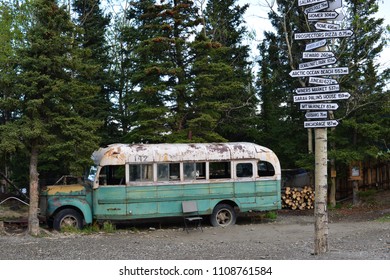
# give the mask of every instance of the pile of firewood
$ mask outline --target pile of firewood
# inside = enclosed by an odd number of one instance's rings
[[[313,209],[314,207],[315,196],[314,191],[311,187],[306,186],[301,189],[287,187],[282,195],[282,208],[290,209],[295,210],[297,209],[302,210],[309,209]]]

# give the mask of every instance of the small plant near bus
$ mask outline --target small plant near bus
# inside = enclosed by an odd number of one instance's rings
[[[272,220],[276,220],[278,215],[277,216],[277,212],[275,211],[268,211],[270,212],[266,212],[264,218]]]
[[[390,222],[390,214],[388,214],[384,216],[377,219],[378,222]]]
[[[108,233],[114,233],[116,230],[116,226],[112,223],[110,221],[106,221],[103,223],[102,230],[103,232]]]

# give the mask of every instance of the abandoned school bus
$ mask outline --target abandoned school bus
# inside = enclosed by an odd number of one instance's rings
[[[41,193],[40,202],[41,215],[57,230],[67,226],[80,228],[95,221],[124,221],[153,218],[178,217],[183,215],[182,202],[189,201],[196,204],[199,215],[209,215],[212,226],[226,226],[235,224],[237,212],[277,210],[281,208],[281,170],[278,158],[270,149],[251,143],[233,143],[175,144],[113,144],[95,151],[92,156],[95,166],[89,176],[90,184],[59,185],[49,186]]]

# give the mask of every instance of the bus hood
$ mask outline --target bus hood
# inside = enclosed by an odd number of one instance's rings
[[[80,184],[73,184],[71,185],[56,185],[48,186],[44,189],[42,193],[43,195],[54,196],[63,196],[61,195],[68,196],[75,196],[86,195],[87,191],[86,187]]]

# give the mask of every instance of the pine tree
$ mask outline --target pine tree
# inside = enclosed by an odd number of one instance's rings
[[[88,50],[84,55],[84,63],[88,64],[90,68],[94,68],[93,77],[88,72],[88,76],[84,78],[85,82],[100,88],[100,92],[96,95],[96,99],[93,104],[94,108],[93,117],[101,121],[105,124],[99,129],[98,133],[101,137],[104,143],[110,143],[118,141],[118,129],[115,123],[111,122],[111,116],[115,114],[114,106],[111,96],[115,96],[115,90],[113,78],[109,70],[110,66],[110,49],[106,41],[106,33],[111,19],[110,15],[105,15],[101,7],[102,5],[101,0],[73,0],[73,9],[77,16],[76,23],[80,30],[80,34],[78,39],[83,49]],[[120,106],[117,110],[121,111]],[[114,129],[110,128],[114,125]]]
[[[30,161],[29,165],[30,183],[29,233],[36,236],[39,232],[39,225],[37,217],[38,206],[39,158],[46,163],[55,162],[69,172],[81,174],[89,159],[91,152],[97,147],[98,139],[95,132],[100,123],[87,117],[93,108],[91,105],[98,88],[83,82],[88,73],[94,74],[94,69],[90,69],[83,61],[84,54],[80,56],[79,44],[75,38],[76,30],[67,11],[63,8],[58,6],[54,0],[38,0],[33,2],[31,10],[33,19],[27,32],[27,40],[25,45],[16,51],[20,58],[18,70],[17,92],[18,96],[14,99],[19,101],[17,110],[18,118],[4,128],[3,132],[9,137],[11,133],[17,132],[18,136],[15,141],[26,147],[29,152]]]
[[[134,103],[129,105],[129,109],[134,112],[132,117],[133,121],[131,130],[126,137],[126,141],[134,142],[176,142],[188,138],[185,132],[189,98],[189,88],[190,80],[188,74],[190,68],[189,41],[196,31],[196,27],[199,23],[195,7],[192,1],[178,1],[174,0],[157,5],[152,1],[140,1],[134,3],[129,15],[135,26],[139,35],[139,44],[134,50],[133,68],[134,72],[131,77],[131,81],[136,91],[132,92],[131,99]]]
[[[249,58],[249,46],[243,43],[248,33],[243,17],[249,5],[239,6],[236,0],[220,1],[209,0],[205,12],[205,32],[210,41],[214,46],[213,52],[216,65],[222,66],[212,94],[215,103],[220,105],[218,111],[220,116],[217,122],[216,132],[223,137],[231,141],[252,141],[257,137],[256,124],[257,123],[256,108],[258,101],[252,86],[252,77]],[[219,44],[219,48],[214,47]]]

